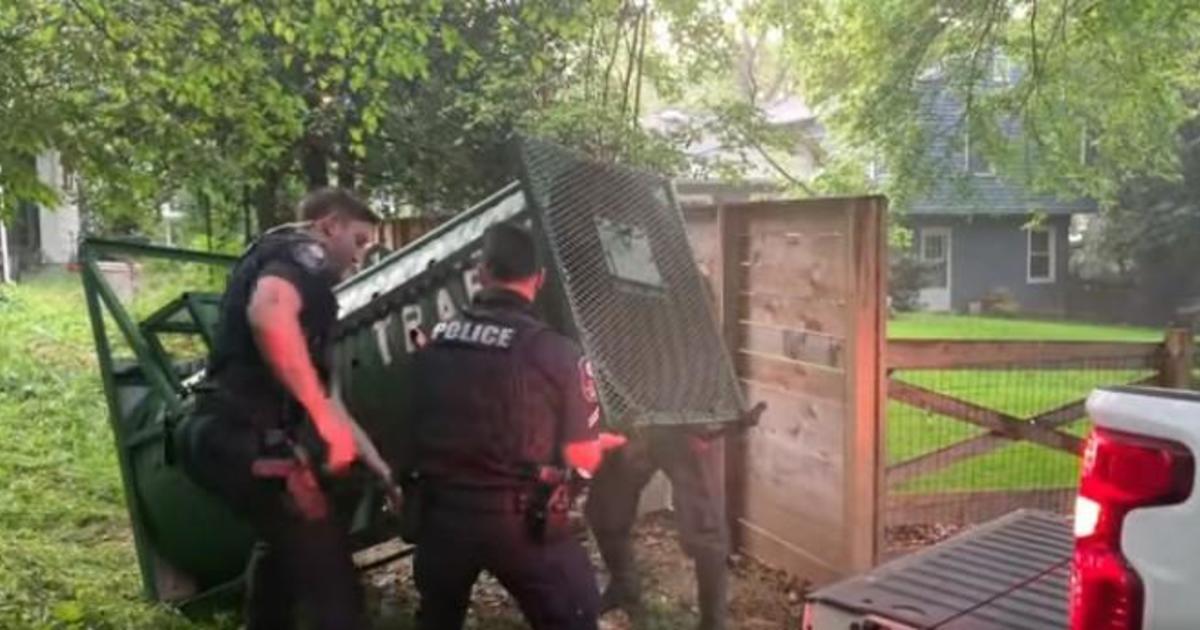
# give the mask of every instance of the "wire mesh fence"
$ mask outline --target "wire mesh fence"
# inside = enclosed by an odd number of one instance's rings
[[[617,426],[731,421],[739,416],[742,404],[732,365],[719,342],[719,333],[693,253],[687,240],[683,217],[673,200],[668,181],[645,173],[585,160],[555,145],[528,139],[523,145],[524,178],[527,194],[537,207],[553,255],[555,273],[560,275],[576,328],[597,371],[601,397],[608,420]]]
[[[1020,357],[1006,363],[999,356],[967,357],[960,363],[932,369],[894,369],[890,375],[887,417],[885,530],[889,548],[917,546],[938,540],[964,526],[987,521],[1017,508],[1032,508],[1068,513],[1073,505],[1082,443],[1089,428],[1084,403],[1088,394],[1097,387],[1150,382],[1159,378],[1154,344],[1116,344],[1110,357],[1094,351],[1085,357],[1056,358],[1055,344],[1043,344],[1037,357]],[[994,344],[992,352],[1004,353],[1004,344]]]

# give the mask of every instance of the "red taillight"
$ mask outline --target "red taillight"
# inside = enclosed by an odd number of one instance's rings
[[[1191,494],[1194,474],[1193,456],[1182,444],[1096,428],[1089,438],[1084,456],[1075,523],[1076,544],[1072,569],[1070,601],[1072,630],[1137,630],[1141,628],[1144,594],[1143,583],[1121,553],[1121,531],[1125,516],[1133,509],[1181,502]]]

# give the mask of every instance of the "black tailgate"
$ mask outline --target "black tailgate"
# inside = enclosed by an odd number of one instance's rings
[[[969,531],[950,540],[882,566],[873,571],[816,591],[809,600],[865,615],[873,615],[923,629],[965,630],[1060,630],[1067,627],[1068,572],[1073,546],[1071,527],[1064,517],[1046,512],[1021,510]]]

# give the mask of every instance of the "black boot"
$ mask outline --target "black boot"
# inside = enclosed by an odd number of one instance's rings
[[[246,581],[247,587],[244,611],[247,630],[288,630],[294,627],[296,622],[291,591],[283,576],[278,555],[272,552],[270,546],[262,542],[257,542],[254,547],[247,572]]]
[[[605,536],[597,538],[597,544],[606,567],[610,575],[610,579],[601,597],[601,614],[620,608],[633,617],[641,615],[644,611],[640,578],[633,555],[632,540],[627,536]]]

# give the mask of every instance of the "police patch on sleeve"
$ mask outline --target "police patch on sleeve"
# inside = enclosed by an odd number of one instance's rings
[[[580,381],[582,396],[589,403],[594,404],[598,403],[598,394],[593,365],[590,360],[585,357],[580,359],[579,363]]]
[[[292,250],[293,258],[305,269],[310,272],[315,273],[321,272],[324,268],[326,263],[326,253],[324,249],[320,244],[313,242],[303,242],[294,246]]]

